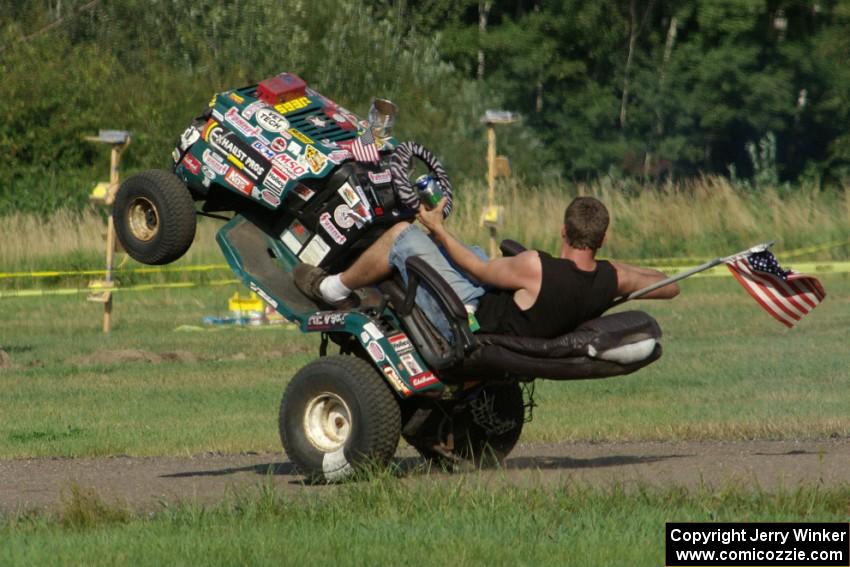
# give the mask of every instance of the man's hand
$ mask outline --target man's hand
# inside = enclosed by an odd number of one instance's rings
[[[427,228],[430,232],[436,236],[444,230],[443,223],[444,213],[443,215],[444,208],[447,203],[448,199],[443,196],[432,210],[426,210],[424,206],[421,206],[416,216],[420,223]]]

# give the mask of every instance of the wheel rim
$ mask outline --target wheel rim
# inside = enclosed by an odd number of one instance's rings
[[[149,241],[155,237],[159,230],[159,216],[156,208],[152,202],[148,199],[143,197],[137,197],[129,204],[128,217],[129,229],[133,236],[139,240],[144,241]]]
[[[337,451],[344,446],[351,432],[351,413],[347,405],[338,395],[328,392],[324,392],[314,397],[308,402],[304,416],[304,429],[308,440],[319,450],[326,453]]]

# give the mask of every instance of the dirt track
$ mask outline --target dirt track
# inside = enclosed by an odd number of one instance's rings
[[[729,481],[760,487],[765,490],[815,483],[830,486],[850,482],[850,441],[838,440],[714,443],[531,444],[518,446],[507,463],[507,470],[481,473],[487,475],[502,475],[510,483],[555,483],[576,480],[595,485],[647,483],[658,486],[683,485],[688,486],[724,484]],[[304,487],[281,454],[250,454],[246,455],[202,455],[190,457],[124,457],[85,459],[40,459],[0,461],[0,512],[34,508],[51,508],[59,503],[61,495],[74,483],[85,488],[92,488],[108,502],[118,501],[139,508],[148,508],[162,501],[187,500],[201,502],[216,502],[230,486],[249,487],[271,477],[279,488],[290,491],[327,490],[323,487]],[[420,460],[407,449],[401,451],[398,460],[402,470],[411,482],[423,474]],[[439,473],[436,478],[451,478],[449,474]]]

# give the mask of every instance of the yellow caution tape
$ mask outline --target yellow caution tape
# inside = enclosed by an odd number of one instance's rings
[[[811,246],[787,252],[783,252],[781,255],[783,259],[795,257],[822,251],[841,246],[850,245],[850,240],[841,240],[839,241],[834,241],[818,245]]]
[[[713,259],[712,257],[698,257],[685,256],[681,257],[649,258],[623,259],[619,261],[646,266],[654,265],[677,266],[698,264],[706,262]],[[827,250],[841,246],[850,245],[850,240],[840,240],[776,253],[779,257],[780,261],[787,259]],[[617,261],[617,258],[605,258],[607,259]]]
[[[174,266],[168,267],[148,267],[129,269],[113,269],[112,274],[129,273],[137,273],[144,274],[174,272],[180,273],[185,272],[198,272],[225,269],[230,267],[226,264],[212,264],[208,265]],[[81,276],[88,276],[105,275],[107,270],[101,269],[89,269],[91,270],[49,271],[15,272],[0,272],[0,279],[25,278],[42,278],[80,275]]]
[[[211,286],[221,286],[240,283],[238,279],[226,279],[224,280],[217,280],[204,283],[185,282],[181,282],[154,284],[146,284],[117,288],[108,288],[105,286],[94,286],[86,288],[44,289],[13,290],[9,291],[0,291],[0,299],[9,298],[54,296],[67,295],[72,295],[97,291],[108,290],[113,293],[126,291],[133,292],[140,292],[164,289],[180,289]]]
[[[183,289],[210,286],[221,286],[241,283],[236,279],[213,280],[205,283],[182,282],[147,284],[116,288],[107,288],[112,292],[141,292],[166,289]],[[72,295],[108,289],[104,286],[94,286],[86,288],[58,289],[36,289],[0,291],[0,299],[9,298],[34,297]],[[850,273],[850,261],[843,261],[839,262],[814,262],[797,263],[792,266],[796,271],[811,275]],[[694,275],[695,278],[726,276],[730,274],[724,264]],[[673,275],[686,269],[684,266],[653,266],[652,268],[661,271],[668,275]]]
[[[132,273],[143,274],[166,273],[189,273],[229,269],[228,264],[208,264],[206,265],[172,266],[160,267],[145,267],[129,269],[123,269],[117,268],[112,270],[112,274]],[[88,269],[86,270],[59,270],[8,272],[0,272],[0,279],[31,278],[45,278],[75,276],[101,276],[107,274],[105,269]],[[631,259],[618,259],[624,262],[647,266],[656,265],[673,266],[680,267],[685,264],[698,264],[711,260],[711,257],[688,257],[647,258]],[[791,258],[850,244],[850,240],[840,240],[793,250],[781,252],[782,258]],[[619,260],[615,258],[604,258],[612,260]]]
[[[812,262],[796,263],[791,266],[795,271],[810,275],[817,275],[837,273],[850,273],[850,261],[843,261],[839,262]],[[728,269],[722,264],[718,266],[698,273],[691,277],[710,277],[725,276],[729,274]],[[663,272],[669,276],[675,275],[676,273],[684,271],[689,268],[679,266],[655,266],[652,268]]]

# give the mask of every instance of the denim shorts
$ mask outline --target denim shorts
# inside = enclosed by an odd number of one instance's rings
[[[399,271],[406,285],[408,279],[405,262],[410,257],[421,257],[445,279],[463,303],[475,310],[479,299],[487,289],[470,278],[452,262],[445,251],[441,248],[417,226],[412,225],[400,233],[394,243],[389,255],[390,265]],[[415,300],[417,305],[447,340],[453,341],[449,324],[438,302],[426,286],[419,286]],[[489,258],[479,246],[467,247],[479,257],[485,261]]]

